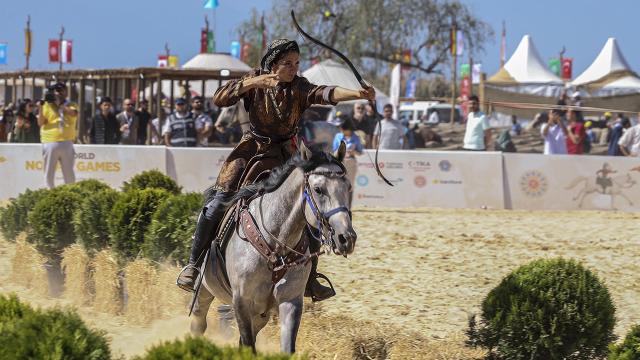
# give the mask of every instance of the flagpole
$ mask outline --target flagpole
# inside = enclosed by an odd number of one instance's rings
[[[456,89],[457,89],[456,83],[457,79],[457,27],[454,19],[452,26],[452,31],[451,35],[452,39],[451,43],[452,49],[451,53],[453,58],[452,65],[452,90],[451,101],[450,124],[454,125],[455,115]]]
[[[61,30],[59,34],[59,43],[58,47],[59,63],[59,70],[62,71],[63,67],[62,55],[61,50],[62,52],[62,46],[63,38],[65,31],[64,26],[61,26]]]

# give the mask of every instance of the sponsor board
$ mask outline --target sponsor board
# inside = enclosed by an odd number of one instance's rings
[[[225,160],[232,150],[231,148],[185,148],[169,147],[167,150],[167,174],[183,187],[185,191],[194,192],[201,192],[214,184]]]
[[[365,175],[369,180],[366,186],[357,182],[354,191],[354,204],[366,206],[467,208],[480,208],[484,206],[491,208],[504,208],[502,177],[502,159],[500,153],[491,152],[479,153],[427,151],[398,151],[380,150],[377,161],[385,166],[380,168],[384,176],[395,186],[389,186],[378,176],[369,159],[375,154],[375,150],[365,150],[371,152],[358,157],[358,176]]]
[[[525,154],[504,154],[505,180],[505,198],[508,199],[506,207],[517,209],[552,209],[563,210],[580,209],[640,211],[640,167],[637,159],[621,157]]]
[[[156,169],[164,173],[166,168],[165,148],[157,146],[126,146],[74,145],[75,154],[74,169],[77,181],[85,179],[98,179],[115,188],[120,188],[123,182],[130,179],[134,175],[146,170]],[[42,144],[15,144],[0,144],[0,157],[5,160],[0,163],[0,178],[7,179],[11,178],[20,180],[6,183],[0,189],[0,199],[14,197],[28,189],[35,189],[45,187],[43,167]],[[56,185],[64,183],[59,165],[56,170],[55,181]]]

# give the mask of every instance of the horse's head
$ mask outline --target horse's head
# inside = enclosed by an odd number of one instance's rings
[[[313,169],[305,172],[304,198],[305,206],[305,215],[307,222],[329,240],[334,253],[346,256],[354,251],[357,236],[352,226],[350,206],[350,191],[351,185],[346,175],[346,170],[341,163],[346,152],[344,141],[333,156],[327,156],[328,161],[322,163]],[[311,151],[301,144],[300,151],[303,158],[310,159],[312,155]]]

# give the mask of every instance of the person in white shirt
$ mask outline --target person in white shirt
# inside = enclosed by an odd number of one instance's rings
[[[478,151],[485,151],[490,143],[492,134],[488,119],[484,113],[479,110],[479,101],[477,95],[472,95],[469,99],[468,103],[469,109],[469,113],[467,117],[466,129],[464,139],[464,143],[463,147],[465,150]]]
[[[428,119],[428,123],[433,124],[438,124],[439,122],[439,115],[437,110],[434,110],[430,115]]]
[[[640,122],[634,126],[626,129],[619,141],[618,144],[623,155],[630,157],[636,157],[640,156]]]
[[[568,131],[562,120],[562,110],[554,109],[549,112],[548,122],[542,125],[541,130],[541,134],[544,140],[544,155],[563,155],[567,154],[567,143]]]

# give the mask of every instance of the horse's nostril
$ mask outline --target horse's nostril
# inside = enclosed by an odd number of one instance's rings
[[[338,238],[339,238],[339,243],[343,245],[346,245],[347,244],[347,240],[344,235],[340,234]]]

